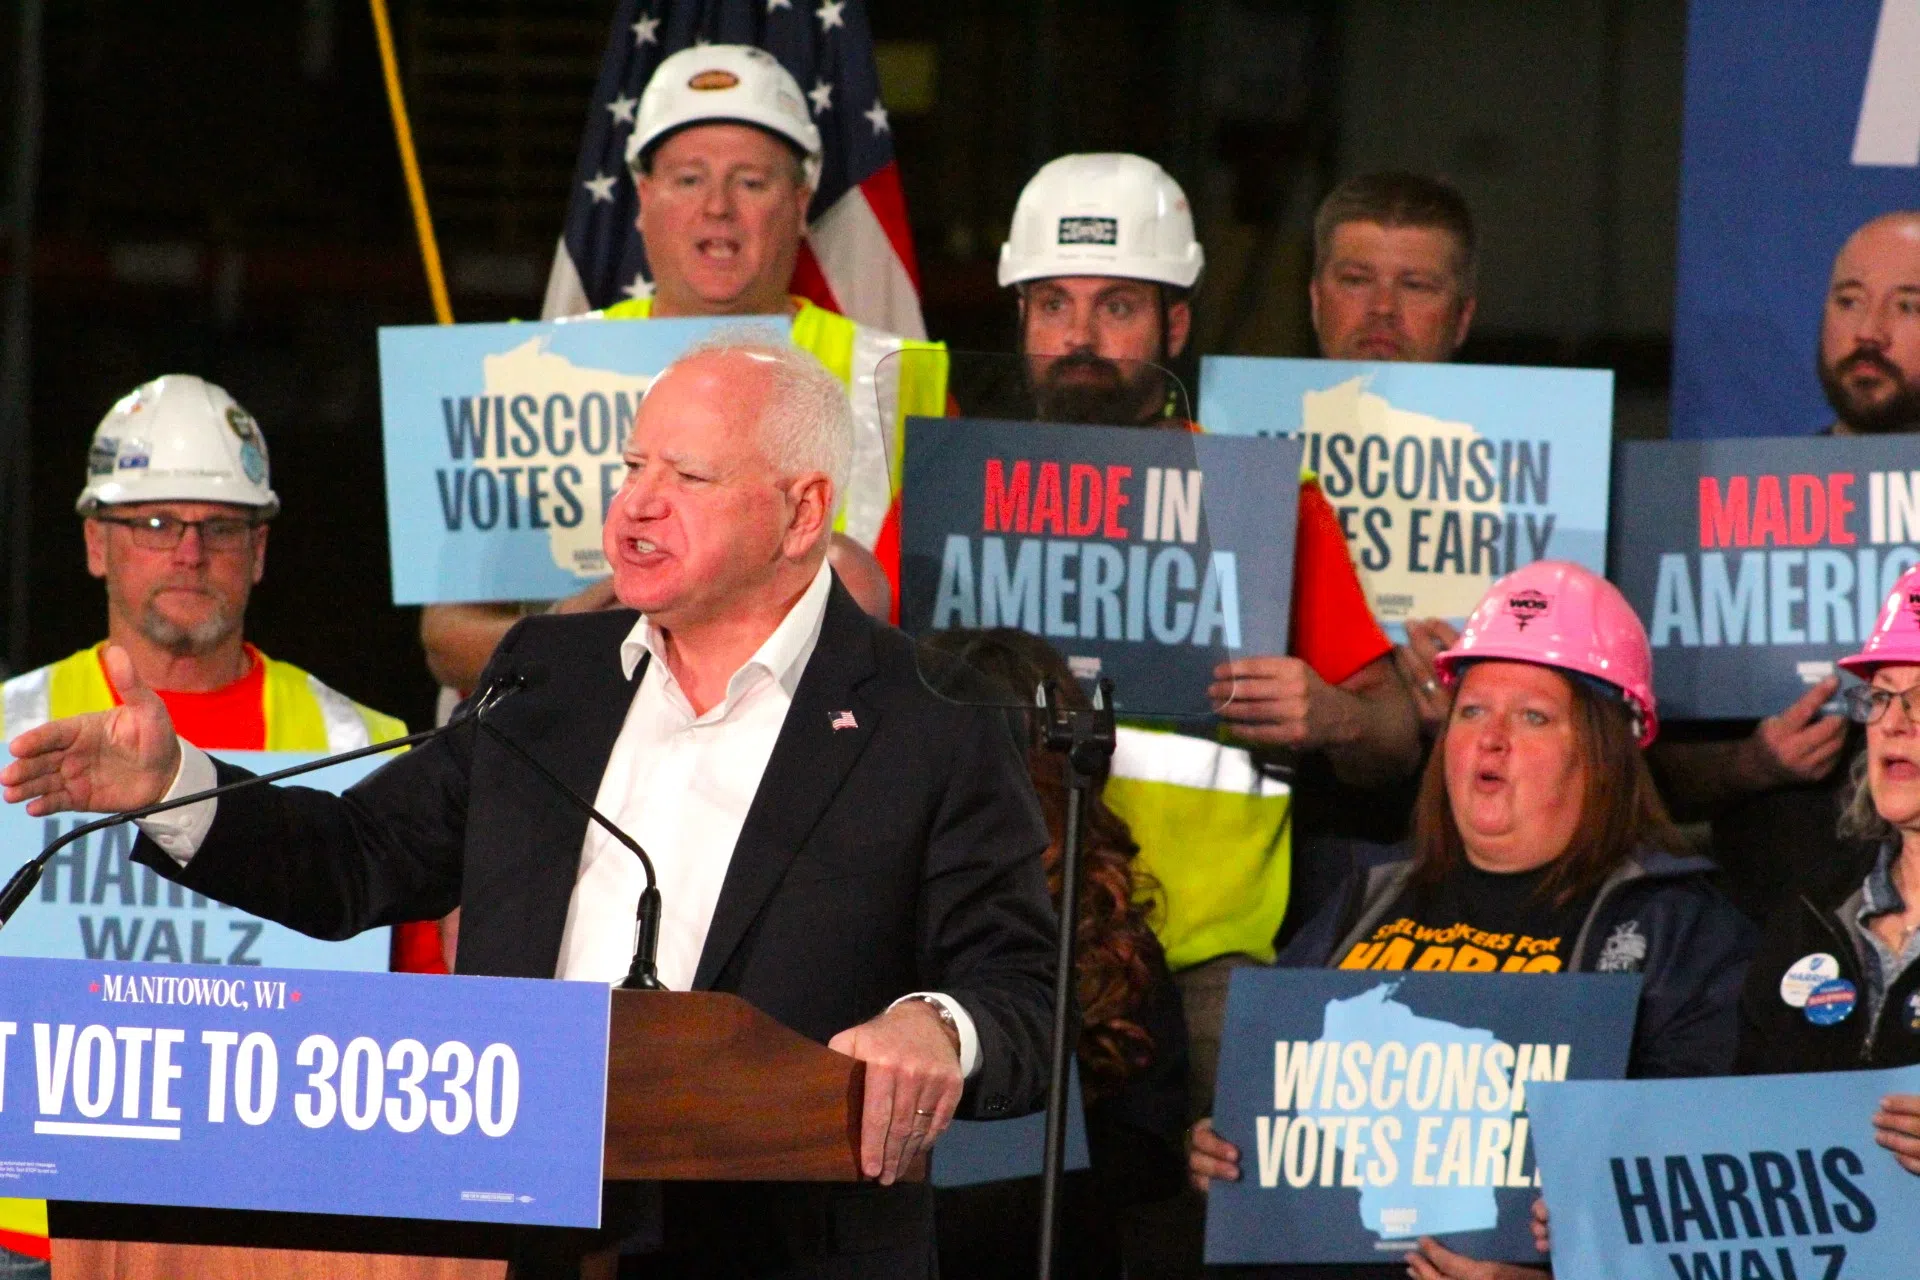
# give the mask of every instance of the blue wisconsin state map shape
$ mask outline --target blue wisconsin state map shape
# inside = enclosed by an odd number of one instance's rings
[[[1494,1187],[1414,1186],[1411,1182],[1414,1145],[1421,1116],[1441,1115],[1446,1121],[1435,1136],[1444,1144],[1446,1128],[1456,1113],[1417,1112],[1405,1105],[1404,1089],[1399,1107],[1377,1114],[1398,1118],[1401,1128],[1399,1175],[1390,1187],[1363,1186],[1359,1198],[1359,1212],[1364,1228],[1384,1240],[1495,1229],[1499,1219],[1498,1199]],[[1446,1021],[1418,1016],[1406,1005],[1391,998],[1399,983],[1384,983],[1358,996],[1326,1003],[1321,1039],[1343,1043],[1366,1041],[1377,1046],[1392,1039],[1410,1047],[1423,1041],[1446,1045],[1480,1046],[1483,1054],[1497,1039],[1489,1029],[1462,1027]],[[1411,1230],[1388,1232],[1383,1225],[1383,1211],[1412,1212]],[[1301,1108],[1298,1115],[1345,1116],[1351,1113],[1335,1109]]]

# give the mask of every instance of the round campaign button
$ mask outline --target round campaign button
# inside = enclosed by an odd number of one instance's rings
[[[1909,1029],[1916,1032],[1920,1032],[1920,989],[1909,995],[1907,1003],[1907,1010]]]
[[[1854,984],[1844,979],[1834,979],[1821,983],[1808,994],[1805,1001],[1804,1012],[1809,1021],[1818,1026],[1834,1025],[1846,1019],[1853,1011],[1857,1002],[1857,994]]]
[[[1809,994],[1818,986],[1839,976],[1840,968],[1838,961],[1832,954],[1821,952],[1806,955],[1798,960],[1787,970],[1780,983],[1780,997],[1789,1007],[1802,1008],[1806,1005]]]

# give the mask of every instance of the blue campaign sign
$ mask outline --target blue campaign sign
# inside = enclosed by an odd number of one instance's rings
[[[1535,1093],[1536,1142],[1550,1216],[1555,1280],[1834,1280],[1838,1278],[1911,1276],[1920,1253],[1920,1182],[1874,1142],[1870,1118],[1887,1093],[1920,1094],[1920,1067],[1890,1071],[1754,1077],[1542,1085]]]
[[[600,538],[605,513],[623,478],[622,447],[640,397],[656,375],[689,346],[720,329],[748,324],[783,340],[788,326],[784,317],[382,327],[378,336],[392,577],[395,604],[559,598],[608,573]]]
[[[1832,262],[1849,234],[1879,213],[1914,207],[1920,179],[1920,14],[1911,0],[1801,0],[1783,5],[1737,0],[1690,0],[1688,12],[1671,428],[1675,439],[1810,434],[1833,420],[1816,379],[1815,353]]]
[[[1531,1087],[1537,1081],[1619,1077],[1625,1069],[1641,982],[1633,975],[1407,972],[1243,968],[1232,973],[1213,1113],[1214,1126],[1241,1150],[1241,1179],[1213,1184],[1208,1195],[1207,1263],[1388,1263],[1428,1235],[1481,1261],[1538,1262],[1528,1222],[1538,1183],[1530,1140]]]
[[[389,968],[390,931],[382,927],[336,943],[318,940],[195,894],[165,880],[129,858],[138,831],[130,823],[81,838],[51,859],[39,887],[0,933],[0,956],[377,971]],[[29,818],[21,805],[0,805],[0,871],[7,875],[67,831],[91,821],[95,815],[62,815],[43,819]],[[221,751],[216,756],[259,775],[316,759],[319,753]],[[377,757],[323,769],[301,779],[301,785],[339,792],[381,765]]]
[[[1441,617],[1461,623],[1498,576],[1539,559],[1563,559],[1603,571],[1606,543],[1613,378],[1611,371],[1207,356],[1202,360],[1200,418],[1209,433],[1296,436],[1305,442],[1305,459],[1338,514],[1375,616],[1398,639],[1408,617]]]
[[[1207,716],[1213,711],[1205,694],[1215,665],[1231,656],[1286,653],[1301,445],[1294,441],[1229,439],[1169,430],[914,417],[908,419],[902,504],[902,626],[913,634],[953,628],[1014,627],[1053,641],[1080,677],[1112,676],[1118,708],[1136,715]]]
[[[951,1187],[1042,1176],[1047,1115],[1043,1111],[1011,1119],[988,1121],[954,1120],[935,1148],[930,1164],[930,1179],[936,1186]],[[1090,1163],[1085,1131],[1084,1106],[1077,1063],[1070,1065],[1066,1144],[1063,1166],[1068,1171],[1087,1169]]]
[[[165,966],[6,958],[0,971],[0,1191],[19,1197],[589,1227],[598,1225],[610,998],[606,985],[535,980],[260,969],[240,974]]]
[[[1611,575],[1649,627],[1660,712],[1665,719],[1757,719],[1776,714],[1820,679],[1836,673],[1835,660],[1859,649],[1898,576],[1920,557],[1920,477],[1912,441],[1898,437],[1823,437],[1785,439],[1625,443],[1619,453]]]

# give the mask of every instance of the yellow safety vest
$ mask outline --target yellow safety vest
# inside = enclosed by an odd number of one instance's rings
[[[303,669],[260,655],[264,668],[263,701],[266,735],[264,750],[336,753],[406,735],[407,729],[402,721],[361,705],[334,690]],[[113,708],[115,702],[100,659],[105,642],[0,684],[0,741],[49,721]]]
[[[1175,971],[1227,954],[1242,953],[1268,963],[1275,957],[1273,939],[1286,913],[1290,892],[1291,792],[1286,783],[1263,775],[1245,749],[1181,734],[1121,725],[1104,796],[1109,806],[1126,821],[1140,849],[1136,862],[1155,879],[1161,891],[1149,919]]]
[[[905,421],[908,416],[941,416],[945,414],[947,367],[944,344],[907,339],[865,326],[797,297],[798,310],[791,320],[790,335],[793,344],[811,353],[847,387],[856,427],[849,483],[834,527],[869,548],[873,547],[901,486]],[[606,319],[647,319],[653,314],[651,297],[626,300],[598,313]]]
[[[335,691],[299,667],[260,655],[264,667],[263,698],[267,751],[337,753],[406,735],[404,722],[361,705]],[[115,702],[100,659],[105,642],[5,682],[0,688],[0,742],[52,720],[114,708]],[[48,1229],[45,1201],[0,1198],[0,1234],[46,1238]]]

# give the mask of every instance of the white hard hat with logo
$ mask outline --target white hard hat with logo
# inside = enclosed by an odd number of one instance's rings
[[[756,126],[792,143],[802,151],[807,185],[818,186],[824,145],[796,80],[771,54],[753,45],[695,45],[663,59],[642,93],[625,155],[629,167],[637,170],[648,151],[668,134],[691,125],[703,123],[739,123]]]
[[[997,280],[1004,287],[1058,276],[1092,276],[1136,279],[1184,289],[1192,289],[1202,273],[1205,253],[1195,238],[1191,209],[1182,189],[1157,163],[1125,152],[1064,155],[1044,165],[1025,187],[1017,202],[1008,239],[1001,251]]]
[[[280,502],[270,487],[266,444],[256,420],[222,388],[189,374],[172,374],[149,381],[116,402],[96,428],[89,453],[86,484],[75,506],[80,515],[92,515],[100,506],[153,501],[182,501],[227,503],[256,508],[263,519],[277,514]]]

